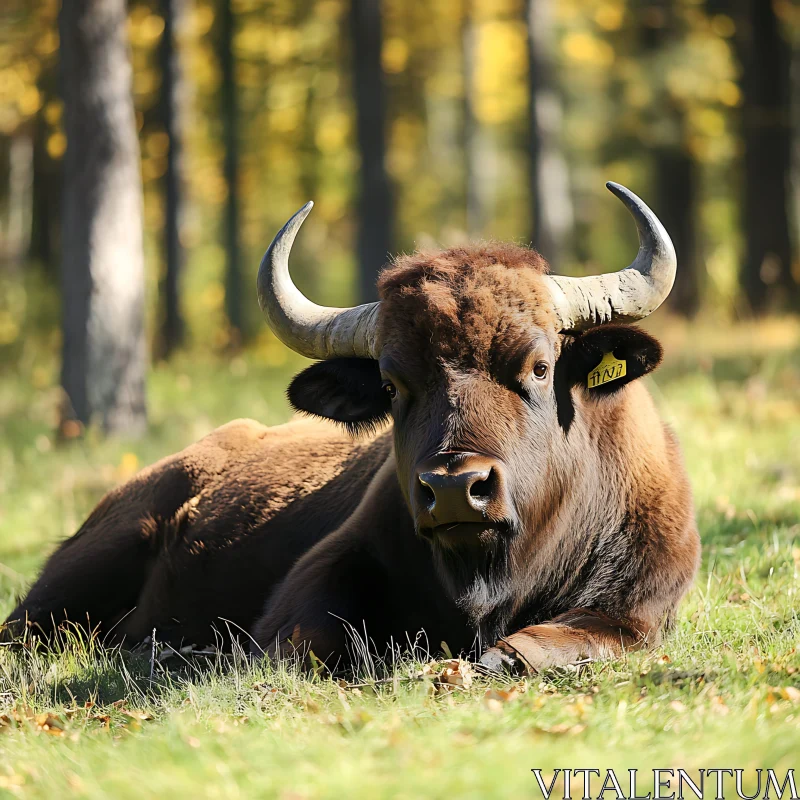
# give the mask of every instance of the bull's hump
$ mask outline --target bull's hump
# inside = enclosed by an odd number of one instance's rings
[[[272,486],[282,482],[325,482],[340,471],[344,464],[377,446],[382,452],[388,448],[377,444],[378,439],[391,439],[391,434],[387,431],[354,439],[339,426],[327,421],[304,418],[296,418],[282,425],[269,427],[248,419],[235,420],[217,429],[184,451],[182,461],[192,472],[203,474],[213,482],[221,478],[228,482],[237,472],[248,483],[263,483]]]
[[[236,420],[214,431],[182,453],[182,468],[194,475],[193,486],[200,498],[194,519],[202,529],[208,516],[255,519],[262,524],[303,498],[312,495],[347,471],[360,475],[348,488],[357,494],[363,490],[364,482],[387,458],[391,449],[391,433],[385,430],[380,434],[355,440],[333,424],[299,418],[280,426],[268,427],[251,420]]]

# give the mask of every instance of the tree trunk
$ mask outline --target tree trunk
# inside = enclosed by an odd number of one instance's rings
[[[385,92],[381,59],[382,37],[381,0],[352,0],[350,19],[353,51],[353,76],[357,123],[357,139],[361,159],[359,196],[357,205],[358,213],[357,249],[359,268],[359,285],[361,301],[376,299],[376,281],[379,270],[386,262],[392,249],[392,200],[390,183],[385,164]]]
[[[795,281],[800,282],[800,256],[798,252],[800,240],[800,47],[792,46],[790,71],[791,82],[790,91],[791,95],[790,106],[791,111],[790,128],[790,135],[792,143],[790,191],[791,200],[789,214],[791,235],[794,244],[793,255],[793,274]]]
[[[744,0],[745,13],[737,22],[737,43],[743,67],[742,87],[744,96],[743,112],[744,176],[742,212],[746,251],[741,278],[742,287],[753,310],[758,313],[779,305],[800,307],[800,288],[792,275],[792,249],[788,213],[791,172],[790,86],[791,51],[789,44],[781,34],[772,1],[766,0]]]
[[[226,270],[225,277],[225,307],[231,330],[231,344],[237,346],[241,340],[244,329],[244,318],[242,296],[241,260],[239,234],[239,189],[238,185],[239,163],[238,109],[233,42],[235,30],[235,18],[231,0],[223,0],[221,9],[219,55],[222,74],[221,99],[221,109],[223,124],[224,174],[227,190],[225,217]]]
[[[28,258],[40,265],[46,275],[54,277],[58,274],[56,233],[55,229],[58,221],[61,190],[60,170],[47,151],[47,141],[49,130],[43,110],[39,110],[34,123],[32,222],[31,238]]]
[[[33,169],[31,238],[28,259],[39,265],[44,274],[55,279],[59,272],[60,251],[59,230],[62,184],[62,159],[52,157],[46,144],[53,129],[47,119],[47,107],[59,91],[58,63],[54,60],[48,60],[42,67],[38,82],[38,88],[43,98],[41,106],[33,122]]]
[[[463,140],[466,218],[466,231],[470,238],[481,238],[491,215],[494,199],[495,160],[492,145],[486,131],[478,120],[475,108],[475,100],[477,95],[476,74],[478,50],[478,31],[473,18],[473,0],[465,0],[464,4],[461,34],[462,71],[464,83],[463,98]]]
[[[553,68],[554,35],[552,16],[552,0],[527,0],[527,18],[529,73],[529,162],[533,225],[532,240],[535,248],[555,267],[566,257],[567,241],[573,226],[574,218],[567,165],[561,151],[562,106]]]
[[[8,162],[6,196],[7,200],[7,211],[5,225],[0,224],[2,239],[0,243],[0,261],[5,261],[10,271],[19,271],[30,246],[31,234],[33,167],[33,138],[28,129],[22,127],[8,141]]]
[[[663,147],[654,149],[655,169],[655,179],[657,190],[657,213],[674,244],[678,260],[678,267],[674,285],[669,297],[669,307],[675,312],[688,318],[695,316],[700,307],[700,285],[697,253],[696,198],[696,174],[693,159],[685,147],[680,144],[674,147]]]
[[[137,133],[131,90],[132,77],[126,41],[126,5],[124,0],[67,0],[62,6],[59,19],[65,128],[68,144],[64,162],[62,289],[63,315],[63,350],[62,383],[69,402],[63,413],[85,424],[96,418],[108,432],[137,433],[146,425],[145,387],[146,351],[144,320],[144,269],[142,231],[142,194]],[[75,425],[62,425],[62,431],[75,430]]]
[[[461,43],[463,87],[463,130],[465,210],[466,230],[469,237],[477,237],[483,229],[485,218],[484,206],[480,189],[480,163],[478,159],[478,126],[474,107],[475,93],[475,60],[477,47],[475,26],[472,17],[472,0],[465,0],[461,32]]]
[[[163,306],[163,317],[159,354],[166,359],[182,343],[185,331],[181,303],[180,283],[185,259],[185,255],[180,236],[184,212],[184,190],[182,170],[183,152],[183,108],[185,100],[185,91],[178,44],[186,18],[184,0],[160,0],[165,23],[160,50],[162,77],[161,113],[164,129],[169,141],[165,179],[165,219],[164,224],[165,270],[162,288]]]
[[[701,286],[697,236],[697,178],[695,162],[687,146],[687,122],[685,110],[661,90],[654,108],[658,144],[652,147],[653,174],[655,185],[655,198],[653,206],[673,241],[678,259],[678,268],[674,285],[667,302],[672,311],[688,318],[694,317],[699,309]],[[682,34],[681,20],[670,0],[649,0],[643,15],[645,23],[641,32],[642,45],[645,56],[657,59],[663,50],[671,46]],[[647,67],[655,72],[658,68],[656,61]]]

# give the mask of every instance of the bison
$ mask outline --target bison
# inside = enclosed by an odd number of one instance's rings
[[[630,324],[647,316],[665,300],[674,281],[677,260],[670,238],[652,211],[628,189],[607,184],[635,218],[641,247],[633,263],[619,272],[581,278],[553,276],[538,252],[512,244],[484,243],[398,257],[379,275],[379,302],[346,309],[319,307],[300,293],[289,276],[288,259],[295,236],[313,204],[307,204],[278,233],[260,265],[257,296],[269,326],[288,347],[317,361],[295,377],[287,391],[291,405],[307,417],[271,429],[249,420],[231,422],[184,450],[157,463],[105,496],[76,534],[58,547],[6,624],[5,637],[16,637],[28,626],[45,638],[67,620],[91,626],[113,643],[142,643],[155,630],[160,640],[183,646],[246,635],[254,652],[278,655],[297,648],[334,667],[353,665],[348,630],[364,633],[375,647],[403,644],[421,630],[432,644],[446,642],[451,652],[476,652],[487,667],[521,666],[532,671],[585,658],[599,659],[660,641],[698,567],[699,547],[690,491],[676,438],[661,420],[640,378],[656,368],[663,354],[657,340]]]

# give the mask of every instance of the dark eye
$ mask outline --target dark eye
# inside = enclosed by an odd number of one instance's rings
[[[387,392],[391,399],[396,398],[397,390],[394,384],[389,381],[384,381],[382,385],[383,390]]]
[[[533,369],[533,374],[537,379],[542,380],[547,376],[548,372],[548,363],[540,361],[536,363]]]

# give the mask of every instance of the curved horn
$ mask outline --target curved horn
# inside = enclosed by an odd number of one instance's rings
[[[560,276],[546,276],[560,321],[562,331],[579,330],[615,320],[629,322],[644,318],[658,308],[668,295],[674,282],[677,265],[676,255],[671,239],[657,217],[639,197],[623,186],[609,181],[606,187],[625,204],[636,222],[639,238],[639,251],[634,261],[627,267],[617,272],[579,278]]]
[[[305,297],[294,284],[289,273],[288,260],[294,240],[303,222],[313,208],[313,202],[309,202],[295,214],[277,234],[262,259],[257,278],[258,301],[270,328],[281,341],[293,350],[309,358],[324,359],[335,357],[351,357],[378,358],[377,335],[377,317],[380,304],[376,302],[349,308],[334,308],[317,305]]]

